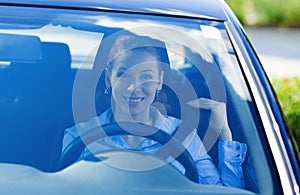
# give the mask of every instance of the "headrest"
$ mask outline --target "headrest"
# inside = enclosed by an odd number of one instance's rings
[[[39,38],[40,37],[27,35],[7,34],[2,34],[1,32],[0,37],[0,62],[5,63],[5,62],[9,63],[14,62],[26,62],[28,63],[35,62],[42,59],[41,42]]]

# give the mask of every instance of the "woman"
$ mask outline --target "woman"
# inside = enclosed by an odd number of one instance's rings
[[[65,130],[65,134],[63,144],[63,151],[73,139],[79,136],[79,132],[83,132],[99,125],[107,124],[113,122],[136,122],[154,126],[170,134],[174,133],[181,123],[181,120],[167,115],[164,115],[152,105],[157,94],[163,88],[164,77],[166,73],[165,67],[168,67],[168,60],[166,50],[163,43],[149,38],[128,35],[119,37],[111,48],[108,58],[108,62],[105,71],[106,94],[111,94],[111,107],[99,116],[92,119],[85,123],[78,124],[75,126]],[[183,144],[191,154],[197,167],[199,178],[199,183],[203,184],[220,185],[224,185],[233,187],[244,188],[242,165],[246,154],[246,145],[232,140],[231,132],[228,126],[226,116],[226,104],[202,98],[188,103],[191,106],[197,108],[211,109],[213,113],[212,130],[222,129],[219,135],[219,169],[216,168],[206,150],[203,155],[203,144],[195,129],[184,139]],[[98,147],[104,150],[108,145],[112,145],[116,147],[139,151],[151,152],[161,147],[161,144],[151,140],[136,136],[112,136],[109,138],[105,138],[98,141]],[[184,174],[185,169],[178,163],[174,161],[171,163]],[[86,149],[78,159],[82,159],[91,154],[90,150]]]

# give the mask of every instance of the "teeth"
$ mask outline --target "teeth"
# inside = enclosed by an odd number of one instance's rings
[[[142,101],[142,98],[131,98],[130,97],[129,102],[136,103]]]

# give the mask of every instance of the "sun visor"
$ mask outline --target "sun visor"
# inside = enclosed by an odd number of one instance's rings
[[[0,61],[3,62],[29,62],[27,63],[35,62],[39,60],[41,60],[42,56],[41,45],[41,41],[39,37],[35,36],[26,35],[8,34],[2,34],[1,32],[0,37]]]

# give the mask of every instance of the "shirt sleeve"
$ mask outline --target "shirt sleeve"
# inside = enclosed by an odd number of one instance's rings
[[[221,185],[220,175],[219,171],[215,165],[212,161],[211,157],[207,154],[206,150],[201,140],[197,134],[195,134],[192,139],[191,139],[187,148],[194,160],[198,171],[199,183],[202,184],[217,185]]]
[[[77,131],[76,130],[75,126],[70,128],[69,128],[64,131],[63,143],[62,148],[62,153],[70,143],[79,136]]]
[[[199,178],[199,183],[203,184],[216,185],[221,185],[239,188],[244,188],[244,176],[242,167],[242,163],[244,162],[247,150],[246,144],[240,143],[236,141],[218,141],[219,168],[216,167],[211,158],[207,153],[205,148],[199,136],[196,133],[189,141],[184,144],[192,156],[196,164],[198,172]]]
[[[218,145],[219,163],[219,167],[222,185],[234,187],[239,188],[243,188],[245,187],[244,176],[242,165],[242,164],[245,160],[246,155],[247,151],[247,145],[243,143],[240,143],[236,141],[219,141]]]

